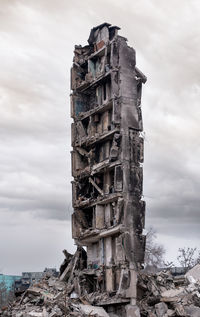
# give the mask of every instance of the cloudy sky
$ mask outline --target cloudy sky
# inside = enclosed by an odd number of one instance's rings
[[[166,247],[168,260],[175,260],[178,247],[189,246],[194,247],[199,245],[200,235],[200,167],[199,163],[200,151],[199,103],[200,91],[200,70],[199,63],[200,41],[200,4],[198,0],[139,0],[98,0],[94,1],[90,0],[0,0],[0,39],[1,43],[0,60],[1,65],[0,78],[0,257],[0,272],[7,274],[18,274],[24,271],[41,271],[47,266],[58,267],[63,259],[62,251],[65,247],[70,251],[74,250],[70,227],[71,197],[70,131],[69,76],[74,44],[86,44],[91,28],[105,21],[121,27],[120,34],[128,38],[129,44],[135,48],[137,53],[137,65],[147,76],[148,80],[143,89],[143,97],[142,101],[145,136],[144,197],[147,203],[146,227],[154,226],[158,234],[158,241]]]

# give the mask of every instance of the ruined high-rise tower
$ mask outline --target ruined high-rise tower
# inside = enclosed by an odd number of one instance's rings
[[[71,115],[74,121],[72,125],[72,150],[73,199],[72,232],[76,245],[87,247],[87,266],[82,273],[85,277],[85,286],[88,294],[96,293],[96,304],[106,306],[108,311],[123,315],[126,306],[127,315],[131,316],[131,308],[135,306],[137,272],[144,260],[145,237],[143,235],[145,212],[145,203],[142,199],[143,161],[143,139],[141,135],[142,130],[141,99],[142,83],[146,82],[146,78],[136,66],[134,49],[128,46],[125,38],[118,35],[118,27],[105,23],[92,29],[86,46],[75,46],[73,65],[71,72]]]

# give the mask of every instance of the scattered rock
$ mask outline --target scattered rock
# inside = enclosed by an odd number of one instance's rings
[[[185,307],[185,310],[188,315],[188,316],[193,317],[199,317],[200,315],[200,307],[198,307],[191,305],[192,306]]]
[[[194,278],[189,278],[186,276],[180,276],[178,279],[169,272],[162,271],[155,274],[140,273],[138,277],[138,306],[140,307],[140,311],[141,317],[168,317],[172,316],[195,317],[197,316],[200,317],[200,283],[196,282],[200,277],[200,273],[195,276],[195,284],[194,282]],[[196,269],[195,273],[199,271]]]
[[[196,265],[185,274],[185,277],[189,280],[193,279],[193,281],[197,281],[195,282],[200,283],[200,264],[198,264]]]
[[[109,317],[109,316],[103,308],[101,307],[96,306],[88,305],[79,304],[80,310],[81,308],[82,313],[90,316],[98,315],[100,317]]]
[[[167,311],[168,309],[167,305],[164,303],[162,302],[155,305],[156,316],[157,315],[159,317],[163,317]]]

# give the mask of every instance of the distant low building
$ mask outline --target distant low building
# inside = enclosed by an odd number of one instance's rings
[[[159,268],[155,266],[149,265],[147,265],[144,270],[144,272],[146,272],[152,274],[156,274],[157,272],[166,271],[164,270],[170,271],[173,276],[178,276],[185,275],[185,274],[187,270],[186,268],[182,267],[159,267]]]
[[[7,303],[13,299],[14,297],[14,290],[15,282],[21,279],[21,276],[12,275],[8,275],[0,274],[0,307],[7,305]]]
[[[13,289],[15,281],[20,280],[22,276],[12,275],[8,275],[0,274],[0,285],[1,289],[3,286],[7,292],[11,291]]]

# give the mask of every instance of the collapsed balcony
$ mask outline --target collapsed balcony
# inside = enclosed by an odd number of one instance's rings
[[[106,231],[100,235],[102,236],[111,235],[122,229],[120,228],[112,231],[113,228],[118,226],[123,218],[122,210],[123,204],[123,198],[118,198],[117,200],[110,202],[106,204],[97,204],[93,206],[89,206],[83,209],[76,209],[73,215],[73,221],[74,225],[73,227],[74,231],[73,238],[78,237],[94,234],[99,234],[101,230],[110,229],[110,232]]]
[[[114,176],[115,172],[113,168],[105,173],[100,173],[96,174],[93,178],[91,177],[87,177],[79,180],[77,184],[76,195],[78,201],[81,201],[87,199],[95,199],[100,195],[102,196],[110,194],[115,192],[115,185],[114,180],[115,182]]]
[[[103,204],[103,200],[110,200],[108,199],[114,200],[118,197],[118,193],[122,192],[123,188],[123,170],[121,165],[114,164],[108,166],[110,167],[106,169],[102,167],[97,173],[93,173],[93,176],[88,175],[84,177],[79,177],[74,181],[72,182],[73,194],[73,205],[77,207],[80,206],[84,206],[88,204],[94,203],[97,201],[101,201]],[[140,177],[139,179],[139,186],[141,182]],[[135,184],[138,181],[136,177]],[[138,189],[138,183],[136,187]]]
[[[79,177],[83,178],[91,173],[93,175],[99,172],[104,168],[109,169],[113,168],[116,165],[120,165],[120,144],[121,138],[119,133],[112,134],[114,133],[107,135],[107,141],[104,137],[105,142],[97,142],[91,149],[87,149],[82,146],[77,147],[71,152],[72,156],[72,174],[74,178]]]
[[[111,92],[111,82],[110,73],[107,73],[106,77],[101,77],[98,81],[94,81],[88,89],[84,91],[78,90],[72,95],[71,96],[71,116],[74,118],[82,115],[86,112],[90,111],[106,104],[111,101],[112,97]]]

